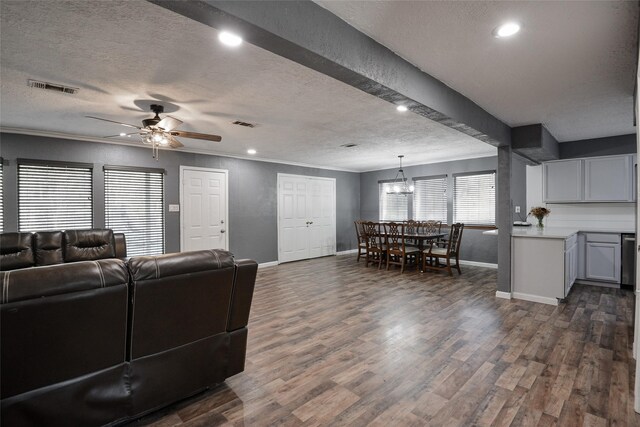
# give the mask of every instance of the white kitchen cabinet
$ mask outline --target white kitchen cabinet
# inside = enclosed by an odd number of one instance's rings
[[[566,298],[578,275],[578,254],[577,233],[573,232],[566,235],[548,235],[543,232],[537,234],[532,231],[512,235],[512,275],[511,280],[512,297],[521,299],[549,304],[557,305],[557,300]]]
[[[565,264],[564,266],[565,270],[564,295],[567,296],[578,275],[578,242],[577,235],[573,235],[565,240]]]
[[[621,246],[619,234],[604,234],[588,233],[586,240],[586,279],[610,282],[615,283],[620,283],[621,265]]]
[[[586,237],[585,233],[578,233],[577,251],[578,259],[578,264],[577,279],[583,280],[586,279]]]
[[[549,203],[556,202],[578,202],[583,200],[583,160],[577,159],[569,160],[549,162],[543,164],[543,197],[544,201]]]
[[[593,158],[584,159],[584,172],[585,176],[584,185],[584,200],[590,202],[624,202],[633,200],[632,169],[632,156],[609,156],[605,157]]]
[[[614,202],[632,202],[636,199],[635,172],[636,155],[618,155],[616,156],[608,156],[547,162],[543,164],[543,201],[548,203]]]

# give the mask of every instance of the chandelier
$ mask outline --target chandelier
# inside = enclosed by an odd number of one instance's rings
[[[392,184],[391,190],[387,191],[387,194],[399,194],[406,195],[413,194],[414,190],[414,185],[407,185],[407,179],[402,168],[402,160],[405,155],[399,155],[398,157],[400,160],[400,167]]]

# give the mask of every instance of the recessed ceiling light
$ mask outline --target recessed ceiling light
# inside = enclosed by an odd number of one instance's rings
[[[405,112],[409,109],[406,106],[402,105],[398,105],[397,107],[397,111],[401,112]]]
[[[239,46],[242,42],[242,38],[239,36],[232,33],[225,31],[221,31],[223,32],[220,32],[218,37],[220,42],[228,46],[235,47]]]
[[[254,155],[258,152],[254,149],[249,149],[248,148],[247,153],[251,155]]]
[[[519,32],[521,28],[519,24],[515,22],[509,22],[499,26],[494,29],[493,33],[494,37],[499,38],[503,38],[512,36]]]
[[[118,135],[122,136],[126,136],[126,133],[124,132],[122,132]]]

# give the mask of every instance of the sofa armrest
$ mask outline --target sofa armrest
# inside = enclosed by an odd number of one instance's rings
[[[124,233],[114,233],[115,251],[115,257],[123,259],[127,258],[127,254],[126,239]]]
[[[234,285],[228,324],[227,331],[233,331],[245,327],[248,323],[250,310],[255,284],[258,265],[256,261],[244,259],[236,261],[236,268],[234,280]]]

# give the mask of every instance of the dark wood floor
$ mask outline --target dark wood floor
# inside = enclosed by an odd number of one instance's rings
[[[322,425],[437,426],[495,425],[500,426],[640,426],[640,416],[633,411],[634,362],[631,355],[634,295],[629,291],[575,285],[566,303],[556,307],[523,301],[495,299],[496,270],[464,266],[462,276],[427,273],[382,271],[356,263],[354,256],[340,256],[287,264],[259,271],[249,328],[248,357],[245,371],[215,389],[139,421],[139,425],[169,426],[256,425],[318,426]]]

